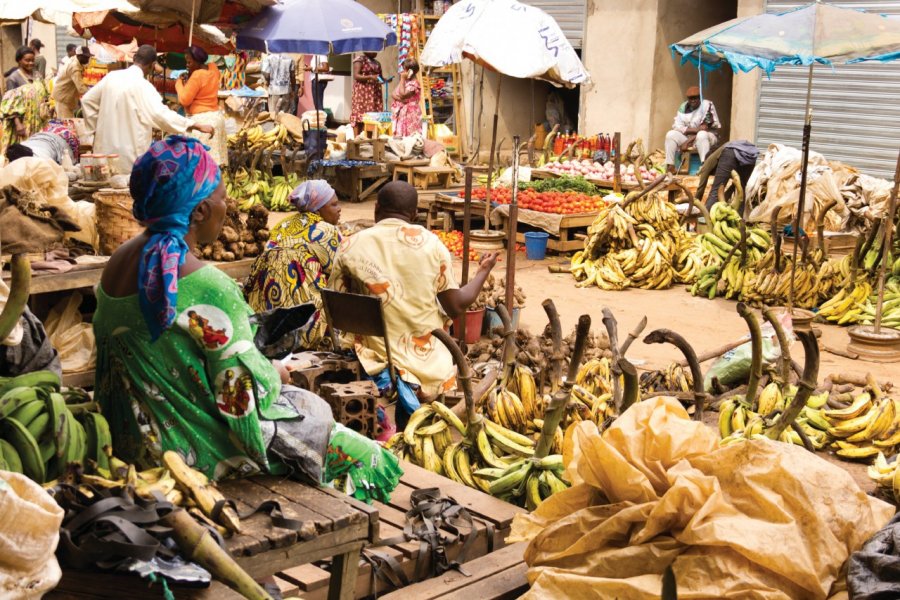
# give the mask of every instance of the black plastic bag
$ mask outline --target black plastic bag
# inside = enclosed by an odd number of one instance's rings
[[[327,129],[323,128],[312,128],[308,120],[304,120],[302,124],[302,130],[304,150],[309,161],[323,158],[327,147]]]
[[[305,303],[298,306],[274,309],[253,315],[250,319],[251,324],[257,324],[258,328],[254,340],[255,345],[268,359],[281,359],[300,347],[300,334],[308,325],[316,310],[314,303]]]
[[[866,542],[862,548],[850,555],[847,579],[850,600],[894,600],[900,597],[900,514],[898,514],[882,529]]]

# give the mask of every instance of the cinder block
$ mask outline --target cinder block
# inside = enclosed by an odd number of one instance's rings
[[[378,388],[371,380],[344,383],[323,383],[319,388],[319,394],[331,407],[335,420],[345,426],[373,439],[380,433],[377,418],[377,408],[379,396]]]

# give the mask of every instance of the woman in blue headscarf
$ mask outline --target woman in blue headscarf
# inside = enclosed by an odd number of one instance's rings
[[[313,302],[316,310],[312,318],[300,333],[300,349],[315,349],[326,334],[326,325],[322,310],[321,290],[327,286],[334,257],[341,239],[338,227],[341,210],[335,191],[324,180],[309,180],[296,187],[288,198],[299,212],[279,222],[272,230],[266,249],[254,262],[244,288],[247,301],[255,311],[260,312],[282,307],[290,307]]]
[[[202,263],[192,252],[195,246],[216,240],[225,217],[225,192],[218,167],[199,141],[182,136],[172,136],[155,144],[135,162],[130,181],[134,215],[147,229],[117,249],[106,267],[97,290],[97,307],[93,322],[98,351],[95,396],[112,428],[115,455],[145,467],[158,463],[162,451],[176,450],[187,463],[214,479],[235,475],[291,472],[315,483],[333,480],[335,471],[326,460],[336,439],[355,438],[334,424],[329,406],[314,394],[284,384],[288,375],[263,356],[254,345],[254,330],[248,319],[252,312],[234,281],[217,268]],[[378,472],[357,475],[377,479],[382,490],[390,491],[399,479],[397,462],[376,447],[370,449]]]

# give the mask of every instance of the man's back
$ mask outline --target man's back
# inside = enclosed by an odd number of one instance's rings
[[[381,297],[391,345],[392,357],[405,380],[422,386],[424,393],[430,396],[451,388],[455,380],[455,373],[449,353],[440,342],[432,338],[431,331],[444,325],[446,319],[437,297],[438,293],[458,287],[452,271],[452,259],[450,253],[437,236],[422,227],[397,219],[384,219],[371,228],[344,239],[334,263],[329,286],[336,290]],[[379,340],[368,339],[362,344],[374,354],[356,349],[368,373],[383,368],[384,349]]]

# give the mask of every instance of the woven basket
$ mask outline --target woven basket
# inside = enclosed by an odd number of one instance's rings
[[[116,189],[108,188],[100,190],[93,195],[96,208],[96,219],[100,253],[104,255],[110,255],[123,243],[141,232],[143,228],[133,216],[132,212],[133,200],[128,189]]]

